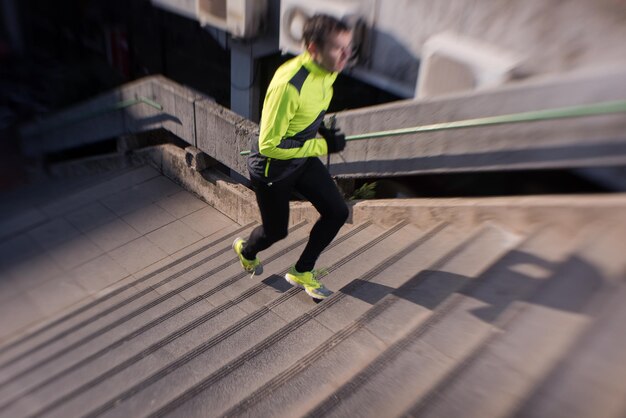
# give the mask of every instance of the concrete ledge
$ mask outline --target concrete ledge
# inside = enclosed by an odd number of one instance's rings
[[[578,225],[599,220],[626,223],[626,194],[606,195],[523,196],[515,197],[460,198],[367,200],[350,202],[351,212],[350,223],[361,223],[369,220],[384,226],[392,225],[404,219],[416,225],[430,225],[440,222],[465,225],[478,225],[486,221],[493,221],[520,232],[548,223]],[[57,166],[52,172],[57,175],[78,175],[149,163],[165,175],[202,199],[237,223],[244,224],[254,221],[261,222],[254,192],[245,186],[234,181],[215,169],[197,171],[186,163],[186,150],[171,144],[165,144],[137,150],[125,156],[117,154],[86,159]],[[309,202],[291,202],[290,226],[302,221],[315,222],[319,215]]]
[[[626,118],[622,112],[609,115],[584,117],[427,132],[352,142],[342,153],[331,155],[331,172],[335,177],[345,178],[382,177],[422,173],[461,172],[626,165]],[[163,128],[243,176],[247,177],[246,160],[239,151],[247,150],[258,135],[258,125],[213,102],[211,98],[163,77],[157,76],[140,80],[24,127],[20,130],[22,146],[27,155],[40,155],[119,136]],[[347,135],[515,113],[571,106],[582,106],[610,100],[623,100],[626,95],[626,73],[623,68],[585,74],[571,74],[563,78],[540,79],[510,84],[498,89],[465,92],[435,99],[399,102],[337,113],[338,124]],[[161,103],[163,111],[142,103],[120,110],[116,108],[123,100],[143,96]]]
[[[238,154],[242,151],[250,149],[253,139],[258,138],[258,125],[227,109],[214,102],[204,100],[195,103],[197,138],[196,147],[201,150],[244,177],[248,176],[246,158]]]
[[[624,113],[615,114],[477,127],[418,133],[350,142],[343,152],[331,156],[331,171],[335,177],[383,177],[424,173],[463,172],[604,166],[618,166],[626,164],[626,117]],[[337,123],[348,136],[394,129],[573,106],[584,106],[607,101],[623,100],[626,95],[626,72],[621,68],[585,74],[570,74],[566,77],[528,80],[509,84],[496,89],[464,92],[423,100],[397,102],[337,113]]]
[[[197,148],[192,146],[185,147],[185,159],[188,166],[192,168],[196,171],[202,171],[207,169],[219,163],[216,160],[209,156],[205,153]]]
[[[168,131],[186,143],[199,149],[243,176],[247,176],[246,159],[240,155],[240,151],[248,150],[253,140],[258,137],[258,125],[215,103],[211,97],[161,76],[150,76],[124,85],[42,119],[22,126],[20,130],[21,146],[27,155],[36,156],[71,148],[121,136],[126,136],[161,129]],[[163,110],[158,110],[144,103],[139,103],[130,107],[118,108],[120,104],[139,97],[145,97],[161,105]]]
[[[522,232],[539,225],[549,223],[569,225],[579,225],[600,220],[608,222],[614,221],[626,223],[626,194],[615,194],[617,195],[553,196],[494,197],[485,198],[403,199],[359,201],[352,206],[353,222],[358,223],[371,220],[383,225],[391,225],[407,218],[411,223],[419,225],[431,225],[437,222],[468,225],[478,225],[486,221],[492,221],[504,225],[515,231]]]
[[[260,219],[257,209],[253,192],[244,186],[236,183],[216,170],[210,169],[198,171],[187,165],[185,158],[186,150],[170,145],[160,145],[141,152],[148,158],[151,164],[169,178],[180,184],[189,191],[195,194],[215,208],[236,222],[242,224]]]
[[[138,152],[137,161],[147,161],[166,176],[178,183],[239,224],[245,224],[253,221],[260,222],[260,217],[254,192],[245,186],[234,181],[220,172],[211,168],[201,171],[197,171],[186,163],[186,150],[170,145],[159,145]],[[313,223],[319,216],[311,204],[303,202],[292,202],[291,207],[290,226],[305,220]]]
[[[492,197],[486,198],[418,199],[369,200],[350,202],[352,223],[361,223],[369,220],[384,226],[392,225],[403,219],[418,225],[431,225],[437,222],[444,222],[467,225],[478,225],[486,221],[494,221],[520,232],[547,223],[579,225],[596,220],[626,222],[626,193],[613,195]],[[165,145],[153,149],[161,155],[162,165],[160,171],[203,199],[230,218],[241,224],[261,220],[253,191],[214,170],[197,172],[183,163],[185,150]],[[291,202],[290,226],[304,220],[314,223],[318,218],[318,213],[309,202]]]
[[[467,225],[478,225],[486,221],[494,221],[520,232],[547,223],[578,225],[598,220],[626,222],[626,194],[613,195],[539,196],[472,198],[369,200],[350,202],[351,212],[350,223],[361,223],[369,220],[384,226],[392,225],[403,219],[418,225],[431,225],[437,222],[444,222]],[[195,171],[184,163],[185,150],[169,145],[161,145],[148,151],[157,168],[166,175],[200,197],[230,218],[241,224],[260,220],[255,197],[253,191],[233,181],[219,172],[211,169],[200,172]],[[309,202],[291,202],[290,225],[303,221],[314,222],[318,219],[318,213]]]

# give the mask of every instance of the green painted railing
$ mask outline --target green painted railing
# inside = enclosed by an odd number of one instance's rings
[[[513,123],[519,123],[582,117],[605,115],[619,113],[626,113],[626,100],[617,101],[603,102],[594,104],[525,112],[463,120],[450,122],[445,122],[391,130],[373,132],[346,136],[346,141],[352,141],[385,137],[419,133],[442,131],[446,130],[489,126]],[[248,155],[251,151],[242,151],[239,155]]]

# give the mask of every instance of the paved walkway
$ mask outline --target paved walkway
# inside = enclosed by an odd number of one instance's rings
[[[204,243],[207,238],[234,224],[230,219],[148,166],[144,166],[89,178],[55,181],[5,193],[0,198],[0,307],[0,342],[8,341],[17,333],[98,295],[103,289],[112,288],[171,261],[171,257]]]

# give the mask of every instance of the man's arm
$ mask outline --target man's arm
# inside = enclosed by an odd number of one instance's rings
[[[282,160],[319,156],[327,154],[328,150],[326,141],[322,138],[314,138],[305,141],[301,147],[295,148],[280,148],[280,143],[285,136],[289,126],[290,122],[294,116],[299,106],[299,94],[296,88],[289,84],[285,84],[274,87],[268,91],[264,104],[261,121],[261,129],[259,137],[259,150],[262,155],[270,158]]]

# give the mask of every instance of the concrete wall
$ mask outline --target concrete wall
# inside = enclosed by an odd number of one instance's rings
[[[139,97],[152,98],[152,78],[146,78],[127,84],[123,87],[97,96],[89,101],[73,106],[44,119],[32,122],[20,128],[21,146],[26,155],[39,155],[85,145],[112,138],[127,133],[145,131],[160,127],[162,118],[165,117],[162,112],[144,104],[138,104],[119,110],[114,110],[121,102]]]
[[[626,164],[626,111],[617,114],[467,128],[393,136],[349,142],[344,152],[331,158],[331,173],[340,177],[369,177],[442,172],[460,172],[550,168],[564,168]],[[338,113],[337,122],[348,136],[388,130],[547,109],[591,104],[605,101],[626,100],[626,71],[619,71],[516,83],[498,89],[467,93],[421,101],[406,101]]]
[[[187,143],[196,147],[240,174],[247,176],[246,159],[238,153],[250,149],[251,142],[258,137],[258,125],[215,103],[211,98],[185,86],[180,85],[162,76],[152,76],[128,84],[83,103],[74,106],[47,118],[25,125],[20,130],[21,146],[26,155],[35,156],[78,147],[129,134],[149,131],[161,128],[168,130]],[[163,106],[161,111],[142,103],[114,111],[110,111],[117,103],[143,96]]]
[[[525,57],[523,73],[530,75],[566,72],[603,66],[626,66],[626,3],[621,0],[540,0],[401,0],[385,1],[379,0],[374,43],[374,70],[387,74],[399,80],[415,76],[415,67],[409,55],[419,58],[425,41],[431,36],[444,31],[452,31]]]
[[[343,153],[332,156],[331,174],[346,178],[386,176],[439,172],[461,172],[516,169],[592,167],[626,164],[626,111],[617,114],[469,128],[405,135],[350,142]],[[247,177],[246,158],[239,155],[240,151],[250,149],[251,142],[257,139],[258,125],[217,104],[205,96],[162,77],[151,77],[127,86],[22,129],[22,146],[32,155],[43,154],[129,133],[161,128],[166,129],[241,175]],[[348,135],[539,110],[626,99],[626,70],[515,83],[499,89],[468,93],[421,101],[407,101],[338,113],[337,123]],[[158,110],[146,105],[140,105],[55,128],[78,114],[97,110],[98,106],[110,106],[114,100],[132,97],[138,94],[159,102],[164,109]]]

